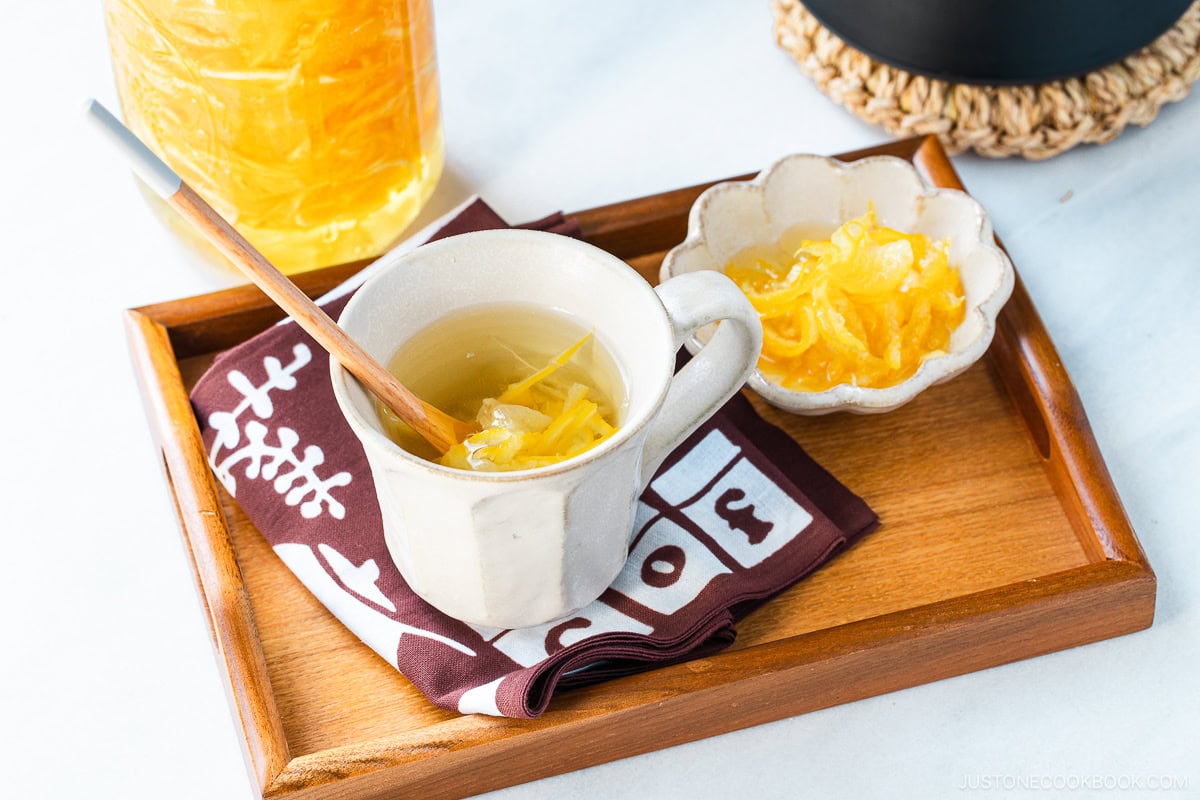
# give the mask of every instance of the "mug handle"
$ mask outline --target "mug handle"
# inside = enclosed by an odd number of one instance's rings
[[[700,327],[719,320],[723,321],[707,344],[672,380],[662,407],[652,424],[643,450],[641,479],[643,488],[670,452],[742,387],[755,367],[761,350],[762,328],[756,312],[739,288],[724,275],[711,270],[701,270],[676,276],[655,287],[671,325],[676,350]]]

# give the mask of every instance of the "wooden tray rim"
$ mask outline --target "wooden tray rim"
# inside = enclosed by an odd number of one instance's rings
[[[1028,640],[1035,629],[1044,643],[1038,651],[1013,647],[1011,661],[1149,627],[1154,613],[1155,577],[1124,512],[1076,392],[1019,277],[1013,296],[1000,315],[991,357],[1024,420],[1090,563],[1049,575],[704,658],[708,690],[674,693],[666,688],[658,704],[665,716],[697,718],[713,703],[739,712],[711,715],[706,722],[656,731],[654,747],[594,746],[601,730],[620,730],[621,718],[642,706],[586,709],[568,693],[543,718],[497,727],[486,740],[457,745],[453,734],[465,717],[431,726],[445,733],[445,748],[431,748],[408,733],[292,757],[276,705],[246,588],[175,354],[231,346],[206,321],[237,313],[271,314],[273,305],[250,285],[126,311],[126,329],[147,412],[165,469],[231,706],[239,718],[248,770],[263,797],[274,797],[348,781],[367,793],[426,784],[441,787],[440,797],[480,792],[756,724],[1002,663],[971,644],[983,629],[999,639]],[[587,240],[621,255],[666,207],[685,206],[713,182],[574,213]],[[481,780],[446,791],[447,781],[461,765],[503,760],[517,738],[551,735],[559,741],[590,740],[587,757],[569,764],[510,768],[502,782]],[[847,161],[880,153],[912,160],[934,185],[964,189],[935,136],[913,138],[834,156]],[[907,658],[930,658],[918,681],[889,679],[884,673],[861,680],[874,655],[890,649]],[[314,297],[362,267],[360,263],[303,274],[296,281]],[[630,687],[670,686],[694,666],[693,661],[622,679]],[[816,693],[818,677],[847,669],[859,679],[853,691]],[[763,703],[754,690],[770,675],[773,687],[795,687],[797,699]],[[1080,624],[1078,610],[1090,610],[1092,623]],[[1011,631],[1014,612],[1026,625]]]

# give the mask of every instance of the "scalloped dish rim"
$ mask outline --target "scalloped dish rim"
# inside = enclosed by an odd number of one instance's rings
[[[967,193],[959,190],[930,187],[911,163],[903,159],[885,155],[873,156],[846,164],[825,156],[796,154],[781,158],[749,180],[720,182],[698,195],[689,212],[687,237],[667,253],[660,270],[660,281],[675,276],[675,264],[683,254],[699,248],[708,248],[704,219],[715,197],[729,191],[751,192],[758,195],[768,219],[772,216],[766,206],[766,186],[785,164],[801,160],[822,163],[835,172],[852,176],[880,162],[888,162],[912,175],[922,190],[911,197],[911,204],[918,205],[930,197],[951,196],[971,205],[973,228],[964,239],[970,243],[969,253],[980,247],[997,255],[1000,270],[986,296],[966,309],[966,314],[977,316],[981,323],[979,335],[956,351],[924,361],[912,376],[893,386],[875,388],[842,384],[817,392],[797,391],[769,382],[756,367],[748,382],[749,387],[770,404],[790,412],[805,415],[819,415],[842,411],[864,414],[888,412],[904,405],[926,389],[955,377],[965,371],[983,356],[994,337],[997,315],[1011,295],[1015,284],[1015,270],[1005,251],[996,243],[991,222],[981,204]],[[684,343],[693,355],[703,347],[702,341],[693,335]],[[723,273],[723,267],[713,264],[704,268]],[[743,246],[761,243],[747,238]]]

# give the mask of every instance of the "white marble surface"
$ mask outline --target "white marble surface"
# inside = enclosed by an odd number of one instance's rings
[[[115,101],[99,3],[90,0],[13,4],[0,28],[0,64],[6,108],[0,166],[0,217],[6,251],[0,323],[8,363],[0,396],[4,643],[0,666],[0,795],[16,798],[108,797],[241,798],[251,792],[174,517],[127,358],[120,313],[126,307],[205,292],[239,282],[187,252],[152,216],[125,171],[78,120],[77,105],[88,94]],[[1200,796],[1200,541],[1192,518],[1200,479],[1200,255],[1199,99],[1193,98],[1104,148],[1087,147],[1045,163],[957,158],[964,180],[993,216],[1081,394],[1122,498],[1159,579],[1157,620],[1146,632],[851,704],[498,792],[505,800],[572,797],[940,797],[978,793],[962,786],[1032,784],[1084,779],[1099,787],[1073,795]],[[436,5],[449,158],[433,211],[478,191],[509,219],[528,219],[558,208],[575,209],[753,170],[791,152],[829,153],[879,142],[886,137],[827,102],[773,44],[766,2],[485,2],[444,0]],[[1172,791],[1151,791],[1165,777]]]

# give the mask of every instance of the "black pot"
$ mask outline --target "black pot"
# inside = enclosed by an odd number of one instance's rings
[[[908,71],[950,81],[984,84],[1029,84],[1074,76],[1117,61],[1145,46],[1170,28],[1183,14],[1193,0],[802,0],[804,6],[827,28],[849,44],[880,61]]]

